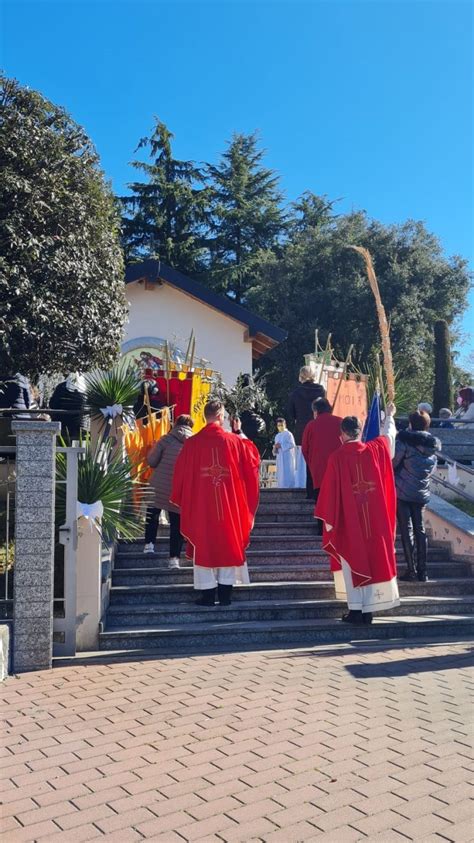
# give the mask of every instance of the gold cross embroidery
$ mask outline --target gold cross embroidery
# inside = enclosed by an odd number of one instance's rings
[[[365,528],[366,538],[369,538],[371,533],[370,524],[369,508],[368,504],[369,502],[368,497],[369,493],[375,491],[376,484],[372,481],[368,481],[363,477],[361,465],[356,464],[357,480],[352,485],[353,492],[360,502]]]
[[[230,470],[224,466],[221,465],[219,461],[219,455],[217,449],[212,449],[212,462],[209,466],[202,468],[201,472],[202,476],[210,478],[213,487],[214,487],[216,507],[218,520],[223,520],[222,486],[225,479],[230,476]]]

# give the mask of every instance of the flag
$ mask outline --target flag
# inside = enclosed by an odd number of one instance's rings
[[[367,419],[363,429],[362,442],[369,442],[380,435],[380,394],[375,391],[372,401]]]

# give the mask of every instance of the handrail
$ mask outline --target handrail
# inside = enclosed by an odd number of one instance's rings
[[[435,452],[436,457],[441,459],[445,462],[455,465],[457,469],[464,471],[469,474],[474,475],[474,469],[466,465],[459,463],[453,458],[448,456],[445,453],[438,451]]]
[[[443,479],[433,474],[431,478],[432,481],[441,485],[451,491],[455,493],[457,497],[461,497],[471,503],[474,503],[474,497],[468,493],[454,485]]]
[[[20,418],[27,415],[42,415],[52,413],[60,415],[74,415],[76,416],[82,414],[77,409],[73,410],[55,409],[47,407],[42,408],[26,408],[22,409],[18,408],[0,408],[0,416],[16,416]]]
[[[71,446],[69,447],[56,447],[56,453],[68,453],[72,449],[76,451],[77,453],[82,454],[86,453],[86,448],[82,447]],[[10,446],[0,446],[0,455],[3,453],[16,453],[16,445],[12,445]]]

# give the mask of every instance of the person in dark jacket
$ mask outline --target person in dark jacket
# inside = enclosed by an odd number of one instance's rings
[[[427,581],[427,538],[424,525],[424,511],[430,497],[430,479],[438,462],[435,453],[441,449],[440,441],[429,433],[430,417],[426,412],[418,410],[409,416],[409,428],[397,434],[393,463],[397,496],[397,516],[407,569],[406,574],[398,578],[405,581],[416,580]]]
[[[180,516],[179,509],[170,502],[170,498],[175,464],[185,442],[192,434],[193,420],[191,416],[182,414],[176,419],[173,429],[167,434],[159,439],[148,455],[147,459],[148,463],[154,470],[149,482],[155,493],[154,506],[147,509],[144,553],[153,553],[158,529],[160,511],[164,510],[168,512],[170,524],[170,553],[169,568],[179,568],[179,559],[184,541],[180,531]]]
[[[62,433],[68,437],[69,441],[81,439],[81,431],[89,431],[90,423],[86,413],[86,379],[77,372],[69,374],[66,380],[57,385],[48,404],[51,409],[69,411],[67,415],[51,413],[51,421],[60,421],[62,426]]]
[[[20,373],[17,373],[11,376],[0,376],[0,408],[7,409],[23,410],[34,409],[37,407],[28,378]]]
[[[296,446],[296,480],[295,484],[297,488],[306,487],[307,499],[313,499],[313,483],[310,472],[305,463],[301,448],[304,430],[309,421],[313,420],[312,402],[319,398],[325,398],[326,392],[322,385],[315,382],[316,372],[314,364],[301,367],[299,374],[299,385],[291,392],[288,402],[287,419],[289,423],[289,428],[294,430],[294,434]]]
[[[21,411],[37,408],[31,385],[27,377],[17,372],[16,374],[8,376],[0,376],[0,409],[12,409],[20,411],[14,417],[22,418]],[[14,438],[11,427],[12,417],[0,417],[0,445],[14,447]],[[25,418],[31,418],[28,414]]]

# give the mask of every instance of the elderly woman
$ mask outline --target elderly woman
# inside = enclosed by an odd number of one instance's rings
[[[297,447],[296,458],[296,487],[302,488],[306,487],[308,499],[313,499],[313,485],[310,473],[306,465],[301,449],[304,430],[309,421],[313,420],[312,402],[318,398],[325,398],[326,394],[324,387],[316,381],[316,369],[314,364],[301,367],[299,374],[299,384],[292,392],[289,397],[287,414],[290,426],[294,428],[295,442]]]
[[[176,419],[173,429],[158,441],[150,452],[147,459],[150,466],[154,469],[150,483],[155,492],[154,506],[148,508],[146,518],[145,541],[144,553],[154,553],[160,513],[163,509],[168,512],[170,524],[170,551],[169,568],[179,568],[179,560],[184,540],[180,531],[180,518],[179,509],[170,502],[170,498],[175,464],[184,443],[192,434],[193,421],[190,415],[181,415]]]

